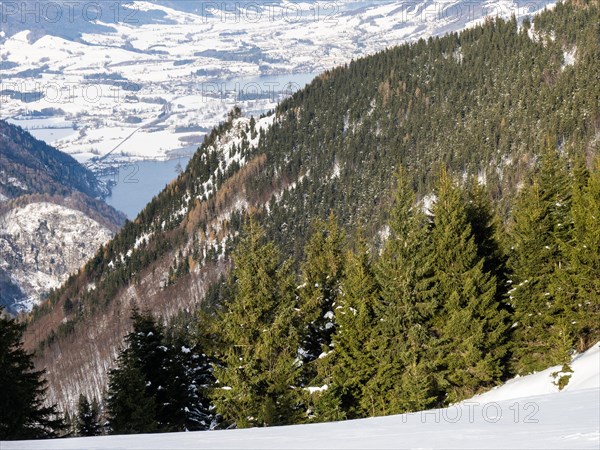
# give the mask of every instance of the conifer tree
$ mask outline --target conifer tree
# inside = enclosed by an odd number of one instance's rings
[[[77,434],[80,436],[96,436],[101,433],[100,416],[100,408],[96,399],[93,400],[91,404],[85,395],[81,394],[80,395],[78,403],[77,422]]]
[[[333,350],[325,357],[319,360],[319,375],[328,388],[319,394],[316,406],[316,414],[319,420],[333,420],[359,418],[369,414],[364,409],[364,387],[374,374],[378,363],[372,352],[373,335],[376,322],[375,312],[379,298],[379,292],[370,255],[365,242],[360,238],[357,253],[349,252],[346,258],[344,275],[341,281],[341,291],[337,301],[336,313],[337,327],[332,339]]]
[[[471,395],[481,388],[491,386],[499,381],[506,371],[504,366],[507,349],[508,318],[499,298],[496,277],[484,269],[486,260],[480,256],[464,202],[464,194],[444,169],[440,176],[436,192],[437,199],[432,209],[433,217],[432,242],[435,253],[433,264],[438,289],[436,295],[439,300],[439,305],[434,322],[439,338],[436,344],[436,362],[441,386],[446,391],[448,402],[456,401]]]
[[[575,183],[571,214],[573,222],[572,239],[568,242],[561,241],[561,246],[566,255],[566,264],[559,268],[559,278],[562,282],[563,289],[557,292],[558,302],[563,315],[568,322],[570,333],[569,350],[575,348],[582,352],[599,339],[600,331],[600,162],[596,162],[597,166],[588,175],[580,177],[580,183]]]
[[[202,350],[200,343],[193,344],[188,334],[176,329],[174,334],[166,339],[166,344],[170,351],[170,358],[166,370],[169,382],[166,387],[167,395],[178,408],[178,414],[181,418],[181,422],[177,425],[177,429],[189,431],[207,430],[213,427],[215,418],[212,411],[208,391],[214,383],[211,360]]]
[[[25,325],[5,316],[0,306],[0,387],[0,440],[46,438],[55,437],[66,426],[59,415],[56,405],[44,406],[46,390],[45,370],[35,370],[31,354],[27,353],[23,348],[21,341]]]
[[[68,411],[65,411],[63,420],[64,424],[64,429],[63,427],[65,437],[71,436],[76,434],[77,430],[76,429],[76,417],[71,417],[71,416]]]
[[[140,368],[132,361],[127,353],[121,353],[118,362],[118,367],[111,370],[109,376],[108,396],[106,401],[108,410],[111,433],[116,434],[131,434],[156,432],[160,430],[159,425],[155,417],[156,411],[156,398],[147,392],[147,382]]]
[[[467,218],[471,227],[476,246],[479,257],[484,259],[484,271],[496,276],[499,294],[503,297],[507,290],[508,272],[506,265],[507,257],[500,244],[501,235],[500,237],[501,229],[500,220],[496,214],[494,207],[485,186],[478,181],[476,177],[471,177],[466,187],[466,206]]]
[[[542,370],[548,366],[562,363],[569,359],[569,349],[555,344],[559,341],[565,343],[563,333],[570,328],[560,300],[565,287],[560,285],[563,281],[558,272],[564,265],[566,257],[560,242],[570,242],[572,231],[570,212],[571,199],[568,190],[569,179],[566,169],[556,150],[545,149],[538,173],[534,175],[532,183],[524,188],[513,210],[509,239],[511,247],[508,264],[511,271],[512,283],[510,302],[513,307],[516,326],[514,334],[512,370],[517,373],[525,374],[535,370]]]
[[[263,243],[263,231],[252,219],[245,235],[233,256],[233,296],[224,306],[219,323],[221,334],[220,339],[226,346],[221,365],[215,365],[216,387],[213,391],[216,406],[227,422],[235,423],[237,427],[264,426],[294,423],[298,417],[299,394],[294,387],[298,384],[299,369],[298,352],[299,338],[294,326],[296,300],[294,280],[289,261],[280,264],[280,253],[273,243]]]
[[[378,284],[381,290],[381,296],[377,311],[376,335],[373,352],[378,364],[376,373],[367,384],[362,401],[363,408],[371,415],[390,414],[423,409],[433,404],[438,396],[433,376],[434,370],[429,357],[435,342],[431,327],[431,319],[436,307],[436,287],[432,272],[430,236],[427,218],[415,201],[415,196],[404,171],[400,170],[398,177],[398,186],[389,224],[390,233],[376,271]]]
[[[111,428],[116,433],[137,433],[141,432],[199,430],[209,428],[211,420],[207,410],[209,405],[200,383],[211,378],[210,369],[204,356],[180,340],[169,341],[165,335],[164,327],[157,323],[152,315],[134,310],[132,315],[133,331],[126,336],[127,347],[120,352],[116,367],[109,372],[109,394],[107,402]]]
[[[170,362],[171,355],[170,348],[165,345],[164,327],[156,322],[155,318],[149,313],[141,313],[134,309],[132,316],[133,324],[133,332],[126,337],[127,348],[126,352],[130,353],[134,364],[139,368],[147,386],[146,392],[155,399],[155,417],[161,429],[175,431],[178,427],[174,424],[182,424],[184,415],[178,406],[173,390],[169,386],[181,376],[181,368],[175,368]]]
[[[299,292],[300,300],[300,305],[303,358],[305,363],[316,360],[320,354],[330,351],[331,338],[335,330],[335,307],[339,294],[344,262],[345,236],[344,232],[340,229],[334,216],[331,214],[327,222],[316,220],[313,226],[314,231],[305,249],[305,256],[306,260],[302,266],[302,286]]]

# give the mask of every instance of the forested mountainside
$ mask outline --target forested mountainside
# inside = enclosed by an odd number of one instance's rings
[[[78,270],[97,250],[99,246],[110,238],[124,222],[124,215],[103,202],[100,198],[109,192],[106,185],[98,180],[93,173],[70,156],[36,139],[20,127],[0,120],[0,304],[11,312],[28,311],[46,295],[51,287],[56,287],[66,280],[68,274]]]
[[[570,198],[575,185],[592,196],[593,186],[584,189],[587,170],[597,173],[594,163],[600,143],[600,12],[597,0],[562,3],[521,26],[515,21],[494,20],[457,34],[397,47],[324,73],[264,118],[244,118],[238,109],[207,137],[183,173],[152,201],[63,286],[52,293],[47,303],[34,310],[26,336],[26,346],[38,349],[37,363],[49,369],[51,399],[71,409],[81,392],[100,398],[119,345],[131,326],[129,312],[134,304],[168,318],[205,304],[218,305],[229,296],[221,279],[230,267],[230,254],[238,248],[240,231],[249,212],[286,256],[294,257],[294,269],[301,267],[313,220],[333,213],[353,244],[358,228],[376,255],[390,232],[388,221],[398,169],[403,166],[407,185],[426,206],[443,190],[438,181],[443,168],[456,180],[479,179],[498,213],[505,251],[522,271],[510,281],[528,288],[507,293],[507,298],[535,295],[543,306],[553,265],[560,266],[554,230],[568,222],[559,223],[562,197]],[[531,342],[538,359],[528,362],[519,357],[512,371],[526,371],[547,363],[543,356],[550,342],[538,342],[525,332],[521,342]],[[519,214],[529,219],[529,232],[537,222],[545,226],[538,243],[525,239],[527,227]],[[586,348],[598,331],[587,325],[579,346]],[[594,296],[586,303],[595,318],[598,298],[592,281]],[[533,307],[521,311],[522,318],[542,314]],[[451,205],[459,205],[447,182],[445,189]],[[506,313],[511,314],[511,301],[502,300]],[[526,264],[540,264],[541,275]],[[502,375],[497,372],[487,380],[488,384]],[[553,251],[541,255],[534,253],[541,248]],[[525,275],[540,276],[533,284]],[[494,293],[492,308],[500,307]],[[506,318],[493,329],[502,330]]]

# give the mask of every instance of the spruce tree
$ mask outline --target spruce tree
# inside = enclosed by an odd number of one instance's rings
[[[391,414],[424,409],[434,404],[438,395],[433,376],[434,370],[430,359],[435,340],[431,327],[431,319],[437,304],[435,294],[437,290],[431,264],[432,251],[428,220],[416,202],[414,192],[403,169],[398,173],[398,187],[389,223],[390,233],[376,270],[377,280],[381,290],[381,297],[377,309],[376,334],[373,350],[378,369],[367,385],[362,400],[363,409],[371,415]]]
[[[299,290],[303,357],[305,363],[309,363],[330,350],[332,336],[335,331],[335,312],[343,270],[345,242],[345,235],[338,225],[335,217],[331,214],[328,221],[316,220],[313,226],[314,231],[305,248],[305,261],[302,266],[302,284]]]
[[[159,431],[171,431],[200,430],[209,428],[212,420],[203,385],[213,378],[206,357],[194,347],[179,338],[171,340],[166,337],[164,328],[150,313],[140,313],[135,309],[132,315],[133,331],[126,336],[127,347],[120,352],[116,367],[109,372],[109,395],[107,401],[111,427],[115,433],[133,433]]]
[[[365,411],[364,404],[369,403],[364,398],[364,387],[374,374],[378,364],[372,352],[373,335],[376,322],[375,312],[379,298],[379,292],[370,255],[365,242],[360,238],[357,251],[348,253],[336,309],[337,328],[332,338],[332,351],[323,358],[319,359],[319,373],[321,381],[327,385],[326,391],[318,393],[315,409],[318,420],[333,420],[359,418],[368,415],[369,411]]]
[[[155,399],[155,417],[160,429],[178,432],[179,428],[176,424],[183,423],[183,414],[177,403],[178,398],[170,387],[173,381],[177,380],[181,375],[181,370],[170,364],[171,353],[169,347],[165,345],[164,327],[156,322],[155,318],[148,312],[141,313],[134,309],[132,316],[133,326],[133,332],[126,337],[127,349],[133,360],[133,364],[137,366],[146,382],[148,395]]]
[[[77,431],[76,422],[76,417],[71,417],[71,416],[68,411],[65,411],[63,420],[64,424],[64,437],[73,436],[71,435],[76,435]]]
[[[600,162],[596,162],[597,166],[584,178],[580,178],[581,183],[575,183],[571,214],[573,222],[573,230],[571,239],[567,242],[561,241],[561,246],[566,256],[566,264],[560,267],[558,274],[564,288],[557,292],[558,303],[570,331],[569,350],[575,348],[579,351],[583,351],[599,340],[600,332]]]
[[[5,316],[0,306],[0,387],[0,440],[46,438],[55,437],[66,426],[58,412],[56,405],[44,406],[46,391],[45,370],[34,370],[33,356],[24,350],[21,341],[25,325]]]
[[[100,416],[100,410],[99,405],[96,399],[93,399],[91,404],[85,395],[81,394],[80,395],[78,403],[77,422],[76,426],[78,436],[96,436],[101,433]]]
[[[170,357],[166,370],[169,382],[166,388],[166,394],[177,407],[181,422],[176,424],[176,430],[194,431],[210,429],[214,424],[215,419],[208,396],[208,391],[214,383],[211,360],[203,351],[199,343],[193,344],[190,336],[182,331],[176,330],[174,334],[167,338],[166,344],[169,349]]]
[[[502,227],[499,218],[496,213],[491,199],[485,186],[478,181],[476,177],[471,177],[468,181],[466,188],[466,206],[467,218],[471,227],[473,235],[477,248],[478,256],[484,260],[484,271],[496,276],[500,296],[504,296],[507,290],[508,283],[507,255],[500,244]]]
[[[514,310],[515,325],[514,334],[512,370],[517,373],[524,374],[564,362],[569,359],[569,345],[556,347],[557,342],[565,343],[563,332],[570,327],[560,299],[565,291],[559,272],[567,261],[562,242],[571,242],[572,224],[570,213],[571,196],[569,190],[569,177],[564,164],[556,150],[546,149],[539,168],[530,185],[524,187],[512,212],[509,242],[511,248],[508,264],[511,271],[512,287],[509,300]]]
[[[434,252],[433,266],[437,283],[437,296],[439,305],[434,322],[439,338],[436,344],[436,362],[440,385],[447,392],[447,401],[456,401],[467,397],[482,388],[492,386],[500,380],[505,373],[505,360],[507,349],[508,318],[498,293],[497,278],[485,269],[486,259],[479,256],[477,245],[470,223],[464,199],[464,193],[444,170],[441,174],[436,191],[437,199],[432,208],[433,224],[431,235]]]
[[[298,333],[294,327],[296,302],[294,280],[289,261],[281,263],[280,253],[272,242],[264,243],[262,230],[252,219],[245,235],[233,256],[234,267],[232,272],[233,296],[225,304],[220,316],[219,326],[221,333],[220,340],[226,346],[221,364],[215,366],[215,376],[218,382],[212,393],[217,410],[223,415],[226,421],[240,427],[277,425],[294,423],[298,418],[299,395],[294,386],[298,385],[299,369],[298,353],[299,343]]]
[[[109,417],[109,425],[112,434],[125,434],[148,433],[160,431],[159,425],[156,419],[156,398],[147,392],[147,382],[140,368],[132,361],[128,353],[121,353],[118,362],[118,366],[109,372],[108,396],[106,401]]]

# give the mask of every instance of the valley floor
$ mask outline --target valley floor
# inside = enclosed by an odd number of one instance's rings
[[[502,386],[469,400],[445,409],[425,411],[417,413],[342,422],[242,430],[145,435],[111,436],[40,441],[0,442],[0,449],[80,450],[135,449],[287,449],[420,448],[529,448],[552,449],[598,449],[600,445],[600,342],[585,353],[576,357],[572,363],[573,375],[567,387],[560,393],[552,382],[552,373],[559,371],[559,366],[529,376],[513,379]]]

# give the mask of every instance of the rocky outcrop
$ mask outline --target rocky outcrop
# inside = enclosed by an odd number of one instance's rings
[[[57,287],[82,266],[112,234],[110,229],[77,210],[47,202],[36,202],[11,209],[0,217],[0,303],[12,312],[29,310],[43,299],[50,289]]]

